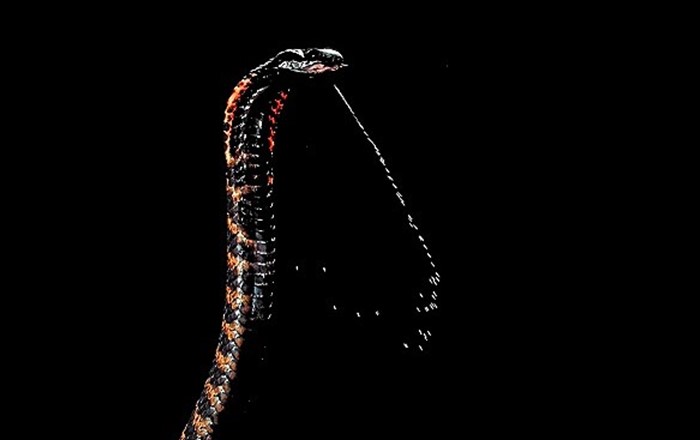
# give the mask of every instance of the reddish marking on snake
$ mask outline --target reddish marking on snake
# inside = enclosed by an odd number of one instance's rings
[[[276,127],[277,123],[277,118],[281,112],[283,108],[288,95],[285,91],[279,91],[279,98],[277,98],[273,101],[273,105],[271,109],[272,114],[268,115],[268,120],[270,121],[271,125],[270,133],[268,137],[268,147],[270,152],[273,152],[275,144]]]
[[[235,164],[235,159],[230,155],[231,147],[230,142],[232,131],[232,123],[235,111],[241,96],[249,87],[252,81],[251,80],[256,75],[251,75],[251,78],[244,79],[237,84],[227,102],[227,106],[225,112],[224,123],[227,128],[224,132],[225,136],[224,135],[225,156],[227,164],[230,167]]]
[[[231,234],[236,235],[239,233],[239,229],[238,225],[235,224],[229,216],[227,219],[227,227]]]
[[[228,254],[227,252],[227,263],[228,267],[232,268],[236,267],[239,261],[234,255],[229,252]]]

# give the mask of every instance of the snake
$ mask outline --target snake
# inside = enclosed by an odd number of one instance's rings
[[[245,335],[254,323],[268,318],[274,289],[275,259],[275,229],[273,207],[274,176],[272,163],[274,154],[278,123],[292,89],[301,82],[329,77],[348,66],[338,51],[326,48],[285,49],[251,71],[239,81],[228,99],[225,111],[223,132],[226,167],[226,200],[227,204],[225,306],[214,360],[194,409],[181,435],[180,440],[211,440],[226,402],[231,399],[231,386],[236,377]],[[437,288],[440,278],[424,237],[420,234],[412,216],[406,212],[408,224],[414,231],[432,271],[425,289],[417,294],[418,305],[414,313],[426,315],[437,309]],[[386,161],[338,87],[334,84],[335,89],[373,149],[400,204],[406,209],[405,202],[387,166]],[[410,343],[421,351],[431,335],[429,330],[418,328],[415,335],[401,343],[406,350]]]
[[[225,303],[221,329],[212,365],[194,409],[181,435],[180,440],[211,440],[220,415],[230,397],[232,383],[236,376],[245,334],[252,323],[265,318],[274,286],[275,246],[273,203],[272,199],[274,179],[272,164],[278,123],[291,89],[300,81],[315,79],[343,69],[346,65],[343,57],[337,50],[321,48],[284,50],[251,71],[235,86],[227,102],[224,118],[224,152],[226,163],[227,238],[226,261]]]

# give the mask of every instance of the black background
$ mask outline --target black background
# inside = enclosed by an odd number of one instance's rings
[[[596,300],[591,275],[610,269],[587,254],[606,212],[587,208],[595,177],[587,166],[594,154],[595,117],[584,104],[598,72],[568,55],[581,49],[525,26],[487,25],[467,30],[448,24],[440,32],[406,24],[392,31],[344,32],[311,27],[289,30],[224,26],[226,16],[212,22],[230,31],[198,31],[186,22],[148,22],[101,30],[99,23],[41,48],[61,57],[50,66],[50,84],[39,74],[30,90],[45,102],[41,127],[52,135],[38,144],[40,218],[51,218],[35,235],[53,263],[43,273],[66,294],[48,296],[44,310],[62,325],[57,366],[65,378],[45,398],[45,407],[61,414],[68,399],[79,400],[87,433],[97,438],[123,431],[123,438],[176,438],[187,420],[211,362],[223,301],[225,215],[221,123],[224,106],[233,86],[247,71],[286,47],[332,47],[342,52],[350,66],[336,81],[381,149],[431,249],[443,280],[433,343],[425,353],[401,351],[401,334],[415,326],[410,299],[426,267],[370,148],[328,82],[304,85],[291,96],[280,127],[277,159],[279,255],[276,315],[267,336],[267,363],[248,366],[240,401],[228,408],[222,421],[221,438],[273,431],[333,435],[350,431],[427,432],[439,438],[454,432],[542,432],[588,412],[579,402],[602,359],[581,354],[592,348],[579,337],[596,326],[585,315]],[[352,320],[352,310],[371,311],[375,306],[394,311],[383,319]],[[337,303],[348,307],[344,316],[333,316],[328,305]],[[317,269],[328,266],[327,277]]]

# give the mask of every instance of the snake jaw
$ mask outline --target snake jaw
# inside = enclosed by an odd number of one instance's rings
[[[334,72],[346,67],[348,65],[344,63],[336,64],[327,64],[323,62],[315,60],[310,61],[284,61],[277,67],[280,69],[301,73],[312,74],[318,74],[328,72]]]

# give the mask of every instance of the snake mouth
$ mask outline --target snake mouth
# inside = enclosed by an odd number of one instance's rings
[[[312,62],[302,67],[301,71],[302,70],[307,73],[314,74],[329,72],[335,72],[344,68],[348,65],[344,63],[336,64],[331,64],[329,65],[322,62]]]

